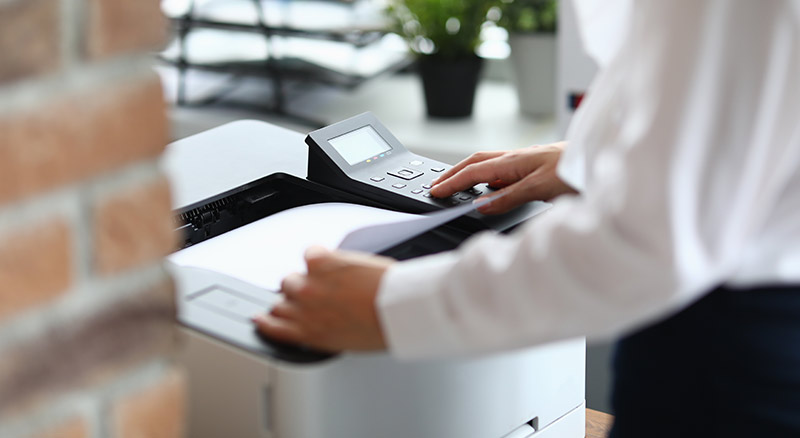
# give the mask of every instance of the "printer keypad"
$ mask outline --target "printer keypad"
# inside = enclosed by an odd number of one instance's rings
[[[444,207],[456,206],[468,202],[472,201],[486,192],[482,185],[477,185],[471,188],[458,192],[453,193],[451,196],[444,198],[435,198],[429,191],[433,186],[432,182],[423,184],[415,187],[413,183],[410,187],[406,183],[398,182],[393,184],[390,177],[386,184],[391,184],[392,188],[412,198],[423,200],[417,197],[428,198],[424,202]],[[421,175],[423,173],[405,168],[400,168],[398,170],[387,172],[392,177],[403,179],[407,181]],[[382,176],[374,176],[369,178],[372,182],[377,183],[385,182],[386,178]],[[430,169],[435,172],[441,172],[447,169],[438,167]],[[413,166],[418,166],[424,164],[413,161],[408,162]]]

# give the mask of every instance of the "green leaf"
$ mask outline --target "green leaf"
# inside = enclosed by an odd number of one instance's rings
[[[394,31],[404,37],[415,52],[422,52],[425,47],[421,42],[432,42],[434,55],[453,59],[474,56],[475,50],[480,43],[480,33],[483,25],[487,20],[487,13],[491,7],[500,5],[498,0],[390,0],[387,12],[394,24]],[[455,32],[452,18],[458,20],[459,25]],[[451,19],[450,30],[446,24]]]
[[[552,33],[556,31],[557,25],[557,21],[558,5],[557,0],[502,0],[501,5],[502,16],[498,24],[505,28],[510,32],[533,32]]]

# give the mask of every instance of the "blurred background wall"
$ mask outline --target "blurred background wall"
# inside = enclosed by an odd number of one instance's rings
[[[0,437],[176,437],[182,434],[185,388],[183,375],[170,358],[175,344],[172,282],[161,266],[161,258],[173,249],[169,188],[156,163],[169,137],[160,81],[150,67],[151,52],[162,47],[167,27],[157,0],[0,0]]]

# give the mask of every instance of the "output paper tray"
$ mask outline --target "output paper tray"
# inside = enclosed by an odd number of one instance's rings
[[[321,361],[332,356],[320,352],[277,343],[260,338],[253,329],[244,312],[259,308],[266,310],[278,299],[274,291],[267,291],[244,282],[213,271],[169,265],[181,291],[178,320],[184,325],[257,354],[261,354],[295,363],[307,363]],[[284,210],[310,204],[328,202],[347,202],[382,208],[388,207],[345,192],[282,173],[276,173],[176,211],[175,218],[184,248],[191,246]],[[381,254],[401,260],[453,249],[471,234],[453,225],[444,225],[386,250]]]

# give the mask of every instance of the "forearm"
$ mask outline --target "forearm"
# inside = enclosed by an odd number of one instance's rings
[[[379,295],[379,310],[390,350],[400,357],[415,358],[469,354],[527,346],[570,337],[588,335],[601,336],[614,334],[663,309],[676,297],[676,278],[671,269],[665,269],[664,254],[649,253],[616,231],[611,223],[602,224],[584,215],[577,216],[574,203],[568,201],[511,236],[485,234],[471,240],[457,252],[396,264],[385,275]]]

